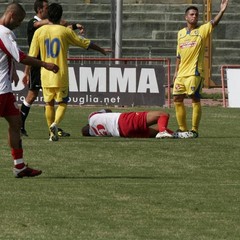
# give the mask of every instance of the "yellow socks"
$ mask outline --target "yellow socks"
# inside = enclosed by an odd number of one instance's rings
[[[176,117],[178,123],[179,129],[183,131],[187,131],[186,114],[186,110],[183,102],[174,102],[175,107]]]
[[[59,124],[62,120],[63,119],[67,108],[67,104],[65,103],[60,103],[57,108],[56,111],[55,118],[54,122],[57,124]]]
[[[192,103],[192,109],[193,107],[192,116],[192,130],[196,131],[197,133],[198,131],[199,125],[201,117],[202,111],[201,107],[201,103],[199,102],[195,102],[197,103]]]
[[[55,108],[53,106],[47,105],[45,107],[45,115],[47,122],[48,127],[50,127],[50,125],[54,122],[55,118]]]

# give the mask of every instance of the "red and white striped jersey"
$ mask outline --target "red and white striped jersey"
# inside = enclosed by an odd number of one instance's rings
[[[14,61],[20,62],[20,61],[26,57],[26,54],[21,51],[17,46],[15,34],[9,29],[2,25],[0,25],[0,94],[9,93],[7,92],[12,92],[12,85],[11,87],[12,79],[12,74]]]
[[[89,132],[91,136],[101,136],[118,137],[120,136],[119,131],[118,120],[121,114],[122,113],[106,113],[96,112],[89,115],[89,128],[90,126]]]

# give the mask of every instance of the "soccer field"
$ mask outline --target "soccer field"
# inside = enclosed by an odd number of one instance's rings
[[[208,240],[219,240],[224,239],[239,240],[240,232],[240,173],[240,109],[234,109],[218,107],[203,107],[203,114],[200,129],[200,137],[196,139],[135,139],[113,138],[98,138],[82,137],[80,131],[82,126],[87,123],[88,114],[98,108],[76,107],[69,107],[61,127],[72,134],[70,138],[62,138],[57,142],[49,142],[43,107],[33,106],[26,124],[29,137],[23,139],[25,161],[31,166],[43,170],[43,174],[35,178],[14,179],[11,170],[12,165],[10,152],[7,143],[7,126],[4,119],[0,118],[0,149],[1,153],[0,170],[0,211],[1,215],[0,234],[0,239],[19,240],[25,239],[38,240],[64,239],[101,240],[146,240],[150,239],[171,240],[191,240],[195,239]],[[173,108],[164,110],[171,114],[169,127],[176,130],[177,126]],[[145,110],[144,108],[120,108],[112,111]],[[189,121],[192,108],[187,108]]]

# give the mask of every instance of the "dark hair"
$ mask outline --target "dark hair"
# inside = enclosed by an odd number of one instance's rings
[[[88,123],[87,125],[85,125],[82,129],[82,136],[90,136],[89,130],[90,128]]]
[[[199,11],[197,7],[193,6],[189,6],[186,10],[185,13],[186,15],[189,10],[194,10],[198,12]]]
[[[57,3],[53,3],[49,5],[48,10],[48,18],[50,22],[55,23],[59,23],[62,17],[63,10],[61,5]]]
[[[38,9],[42,9],[43,8],[43,4],[44,2],[48,3],[48,0],[36,0],[34,3],[34,10],[37,14],[38,13]]]

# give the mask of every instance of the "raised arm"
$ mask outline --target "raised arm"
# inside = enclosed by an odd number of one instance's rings
[[[217,26],[221,19],[228,5],[228,1],[230,0],[222,0],[220,5],[220,9],[219,13],[214,17],[216,18],[214,18],[212,23],[213,27]]]

